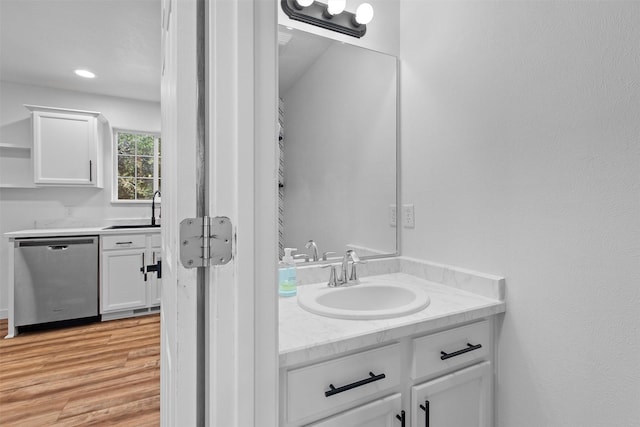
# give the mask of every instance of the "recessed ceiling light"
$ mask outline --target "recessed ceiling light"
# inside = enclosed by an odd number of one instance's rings
[[[78,69],[74,71],[76,75],[86,78],[95,78],[95,74],[87,70],[81,69]]]

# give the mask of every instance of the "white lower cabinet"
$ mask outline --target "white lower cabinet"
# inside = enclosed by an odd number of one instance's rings
[[[395,394],[384,398],[382,398],[356,408],[309,425],[315,427],[343,427],[347,426],[370,427],[404,427],[407,422],[402,422],[406,416],[402,408],[402,401],[400,393]]]
[[[147,299],[147,284],[144,280],[144,275],[139,271],[144,265],[145,249],[132,249],[124,250],[104,251],[102,255],[103,278],[102,287],[101,313],[146,307]]]
[[[477,365],[463,369],[411,388],[411,399],[412,427],[434,427],[438,426],[457,427],[492,427],[492,369],[491,362],[487,361]]]
[[[103,320],[125,317],[147,313],[160,304],[160,280],[156,272],[148,271],[149,266],[157,265],[160,260],[160,248],[153,247],[156,234],[110,235],[101,237],[101,299],[100,310]]]
[[[364,427],[491,427],[493,422],[493,350],[492,320],[488,319],[423,336],[407,336],[389,344],[357,353],[299,367],[281,368],[281,426]]]

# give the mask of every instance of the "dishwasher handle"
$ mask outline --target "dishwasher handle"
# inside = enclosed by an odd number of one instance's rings
[[[49,250],[56,251],[62,251],[67,250],[69,246],[67,245],[50,245],[46,248]]]

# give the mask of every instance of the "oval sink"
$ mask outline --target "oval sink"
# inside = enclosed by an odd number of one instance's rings
[[[358,319],[362,320],[391,318],[407,315],[421,310],[428,306],[430,299],[425,290],[419,286],[407,284],[401,284],[365,279],[359,284],[342,287],[331,288],[325,285],[309,286],[303,286],[298,289],[298,304],[304,309],[312,313],[329,317],[345,319]]]

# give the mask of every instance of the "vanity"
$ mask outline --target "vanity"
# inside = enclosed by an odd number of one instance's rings
[[[397,57],[280,25],[279,29],[280,165],[279,184],[280,256],[285,248],[297,248],[298,296],[279,298],[279,425],[285,427],[307,426],[338,427],[356,426],[407,427],[439,426],[460,427],[492,427],[494,418],[495,343],[498,318],[505,311],[503,278],[399,256],[398,244],[401,228],[414,228],[413,205],[401,205],[398,179],[398,63]],[[361,283],[342,285],[351,274],[344,269],[353,250],[359,255],[350,261],[356,263]]]
[[[497,316],[505,311],[504,282],[502,278],[399,257],[390,259],[371,260],[366,267],[369,275],[362,278],[362,284],[373,278],[377,283],[402,284],[423,288],[431,300],[425,309],[407,315],[382,319],[338,319],[311,313],[300,306],[296,297],[280,298],[280,426],[344,426],[357,425],[398,427],[439,425],[489,427],[493,425],[493,391],[496,366],[494,345]],[[309,289],[325,286],[327,281],[298,287],[301,296]],[[300,268],[302,281],[313,280],[327,270],[308,275]]]

